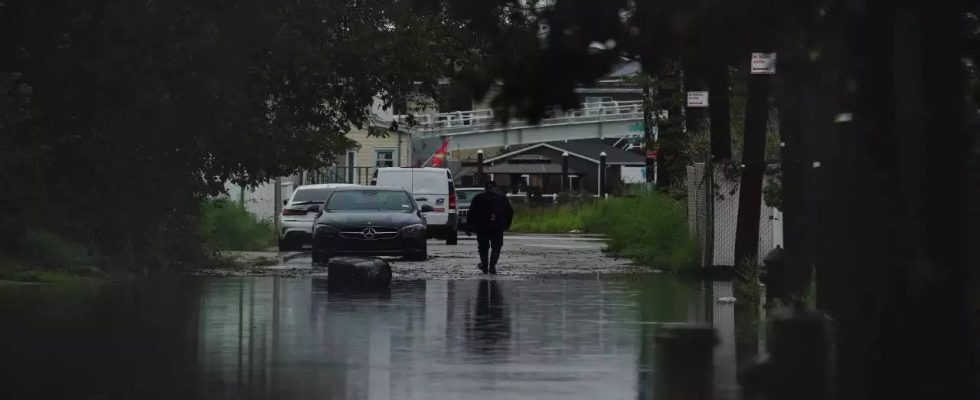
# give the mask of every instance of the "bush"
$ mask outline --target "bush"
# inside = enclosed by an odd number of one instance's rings
[[[105,262],[87,247],[50,231],[39,229],[29,229],[23,233],[11,248],[11,252],[0,254],[0,280],[44,282],[71,281],[79,277],[100,275],[102,272],[100,268]]]
[[[276,245],[276,237],[273,224],[269,221],[261,220],[246,210],[239,204],[225,198],[218,198],[205,201],[202,209],[200,225],[200,233],[207,245],[214,249],[219,250],[261,251]]]
[[[525,206],[516,205],[511,231],[529,233],[568,233],[574,231],[587,231],[585,220],[594,210],[594,204],[590,203],[571,203],[552,207],[532,208]]]
[[[606,234],[609,241],[609,249],[629,258],[640,264],[676,271],[696,267],[698,256],[698,243],[689,236],[686,218],[686,210],[682,202],[674,200],[656,192],[646,192],[623,198],[611,198],[597,203],[595,212],[589,215],[585,222],[589,231]]]
[[[21,258],[29,263],[48,270],[88,269],[96,264],[95,258],[87,247],[46,230],[31,229],[27,231],[20,241],[19,251]]]
[[[515,210],[515,217],[511,230],[516,232],[539,233],[566,233],[576,230],[584,232],[606,234],[610,249],[641,264],[657,268],[676,271],[696,267],[698,258],[698,243],[689,236],[686,209],[683,202],[671,198],[656,191],[644,190],[634,190],[625,197],[615,197],[600,201],[589,201],[569,202],[556,207],[530,209],[518,206]]]

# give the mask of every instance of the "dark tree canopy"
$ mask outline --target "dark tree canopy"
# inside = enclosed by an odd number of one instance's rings
[[[99,243],[106,252],[142,247],[160,233],[155,229],[192,230],[200,197],[218,193],[227,179],[250,186],[303,169],[321,167],[351,144],[344,133],[370,123],[370,107],[376,95],[389,102],[408,93],[434,93],[438,80],[451,72],[450,56],[469,48],[445,32],[453,30],[439,19],[420,16],[399,2],[380,0],[357,1],[257,0],[94,1],[18,0],[0,3],[0,89],[0,153],[3,165],[0,185],[22,189],[2,192],[17,205],[16,212],[5,216],[10,236],[28,220],[68,232],[85,243]]]

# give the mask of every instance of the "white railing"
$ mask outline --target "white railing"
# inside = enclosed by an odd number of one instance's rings
[[[460,134],[497,129],[526,127],[532,124],[521,120],[513,120],[505,125],[496,119],[492,110],[474,110],[432,114],[423,114],[410,116],[404,115],[396,116],[397,122],[402,126],[421,137],[454,134]],[[556,125],[630,119],[643,119],[642,101],[612,101],[589,103],[583,104],[582,108],[566,111],[558,109],[547,112],[545,118],[535,125]],[[415,120],[410,124],[409,119]]]

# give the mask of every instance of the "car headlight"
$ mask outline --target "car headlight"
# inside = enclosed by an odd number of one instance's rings
[[[314,226],[314,232],[317,234],[325,234],[328,236],[332,236],[339,233],[339,228],[330,225],[318,224]]]
[[[422,224],[411,224],[413,225],[408,225],[401,228],[401,233],[406,236],[411,237],[416,237],[424,235],[426,227]]]

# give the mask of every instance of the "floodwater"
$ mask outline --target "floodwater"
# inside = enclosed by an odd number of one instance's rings
[[[735,399],[736,349],[751,348],[762,338],[751,324],[737,329],[735,305],[714,300],[731,295],[731,283],[687,282],[664,276],[623,279],[438,280],[393,282],[390,292],[353,294],[327,292],[325,280],[308,278],[249,277],[188,279],[139,287],[129,285],[0,287],[0,399],[70,398],[75,399],[227,399],[250,398],[289,399],[648,399],[656,395],[652,332],[665,325],[689,322],[715,325],[720,341],[714,352],[714,399]]]

